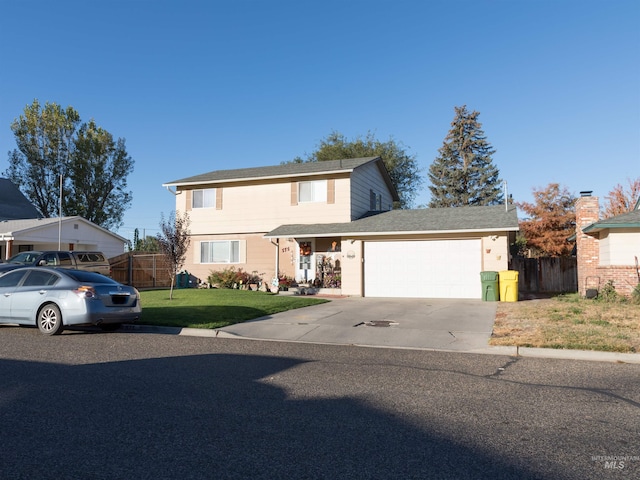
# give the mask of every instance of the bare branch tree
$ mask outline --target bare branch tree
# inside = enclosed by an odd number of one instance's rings
[[[157,234],[158,243],[160,250],[165,256],[169,273],[171,280],[170,299],[171,301],[177,273],[184,265],[188,248],[190,243],[190,229],[189,231],[190,220],[187,213],[181,214],[172,211],[167,221],[162,214],[160,224],[161,232]]]

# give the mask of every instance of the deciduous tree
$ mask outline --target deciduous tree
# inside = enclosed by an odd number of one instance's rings
[[[475,111],[469,112],[465,106],[455,108],[455,116],[450,129],[437,156],[429,169],[428,176],[430,183],[431,199],[428,207],[486,206],[498,204],[503,201],[502,182],[499,177],[498,168],[493,164],[492,157],[495,151],[487,141],[481,124],[478,120],[479,112]]]
[[[640,198],[640,177],[633,180],[629,178],[627,180],[628,184],[626,190],[623,185],[618,184],[610,191],[602,210],[602,218],[606,219],[614,216],[632,211],[636,204]]]
[[[9,153],[9,167],[4,174],[15,183],[45,217],[59,216],[60,181],[63,180],[63,215],[79,215],[105,228],[118,228],[122,223],[122,218],[132,199],[132,194],[127,189],[127,175],[133,171],[133,161],[126,151],[124,139],[114,140],[110,133],[96,125],[92,119],[89,123],[82,123],[79,114],[70,106],[65,109],[54,103],[46,103],[43,108],[37,99],[32,104],[26,106],[23,114],[11,124],[11,128],[14,134],[17,148]]]
[[[184,265],[188,248],[190,244],[190,232],[189,228],[190,222],[189,216],[185,211],[182,215],[172,211],[167,221],[161,213],[160,227],[161,231],[157,234],[157,239],[160,252],[164,254],[166,261],[169,274],[171,279],[170,300],[172,299],[176,276],[179,271]]]
[[[82,124],[74,141],[75,145],[67,171],[67,186],[65,192],[64,212],[68,215],[79,215],[105,228],[116,228],[122,225],[123,215],[132,202],[132,193],[127,190],[127,176],[133,169],[133,160],[127,153],[123,139],[114,140],[111,134],[97,125],[92,119],[88,124]]]
[[[545,189],[533,189],[534,203],[520,202],[516,205],[529,216],[520,223],[520,231],[526,240],[526,245],[532,256],[565,256],[571,254],[572,246],[567,240],[575,231],[575,205],[576,197],[565,188],[556,183],[550,183]]]
[[[9,153],[9,167],[4,174],[24,193],[45,218],[57,216],[59,209],[59,194],[60,174],[65,178],[73,150],[75,133],[80,121],[78,113],[70,106],[65,109],[54,103],[46,103],[43,108],[35,99],[32,104],[26,106],[23,114],[12,123],[11,128],[14,134],[17,148]]]
[[[334,131],[321,141],[316,150],[310,154],[306,155],[306,159],[297,156],[292,162],[339,160],[340,159],[380,156],[389,172],[391,178],[401,200],[395,208],[409,208],[412,204],[415,197],[422,183],[422,179],[419,173],[419,168],[415,156],[408,153],[403,145],[392,138],[385,142],[378,141],[370,131],[365,137],[359,136],[353,140],[349,140],[341,133]]]

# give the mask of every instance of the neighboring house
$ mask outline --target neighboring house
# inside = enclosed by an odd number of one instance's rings
[[[42,216],[38,211],[23,194],[16,185],[7,179],[0,178],[0,220],[9,220],[26,219],[41,218]]]
[[[216,171],[166,183],[165,187],[175,189],[177,211],[189,213],[191,238],[185,269],[201,279],[206,279],[211,271],[232,267],[259,274],[268,284],[276,275],[293,277],[298,281],[315,281],[325,287],[339,288],[343,295],[387,297],[416,297],[481,298],[481,270],[507,270],[509,260],[509,244],[515,239],[518,223],[515,207],[503,206],[408,210],[390,210],[399,197],[380,157],[363,158]]]
[[[5,260],[22,251],[33,250],[99,250],[109,258],[123,253],[127,240],[79,216],[56,218],[43,218],[38,211],[14,184],[9,179],[0,179],[0,258]]]
[[[602,220],[599,219],[599,199],[584,191],[576,202],[576,232],[575,236],[577,255],[579,293],[584,296],[588,290],[598,290],[611,280],[618,293],[630,295],[640,281],[640,198],[633,211]]]
[[[34,250],[95,250],[100,251],[110,258],[123,253],[127,240],[79,216],[72,217],[32,219],[0,221],[0,251],[3,259],[7,259],[21,251]]]

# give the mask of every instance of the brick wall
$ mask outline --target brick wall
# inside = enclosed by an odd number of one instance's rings
[[[588,289],[594,288],[599,289],[599,279],[597,269],[599,262],[599,240],[593,236],[583,233],[582,229],[598,221],[599,219],[599,210],[598,197],[586,196],[582,196],[577,199],[576,206],[576,241],[577,255],[578,277],[578,291],[583,297]]]
[[[599,208],[598,197],[582,196],[576,201],[576,236],[578,279],[578,290],[581,295],[585,296],[587,288],[600,290],[607,282],[612,281],[617,292],[624,295],[630,295],[638,284],[639,280],[636,268],[632,265],[618,266],[599,266],[599,243],[598,234],[591,235],[582,233],[582,229],[598,221],[599,217]]]
[[[639,283],[637,271],[635,266],[601,266],[596,269],[596,274],[600,280],[600,287],[604,286],[608,281],[612,281],[617,293],[628,296],[630,296],[635,288]]]

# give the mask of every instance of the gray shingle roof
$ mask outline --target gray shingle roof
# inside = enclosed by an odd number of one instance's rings
[[[637,209],[630,212],[614,216],[608,219],[601,220],[590,225],[583,229],[582,231],[586,233],[599,231],[605,229],[632,228],[636,228],[640,227],[640,210]]]
[[[68,216],[70,217],[54,218],[46,218],[26,219],[8,220],[0,221],[0,236],[12,236],[25,234],[26,232],[61,222],[63,224],[77,222],[83,222],[95,228],[105,232],[125,242],[127,241],[127,239],[79,216]]]
[[[283,225],[266,234],[266,238],[289,237],[343,235],[359,235],[409,233],[431,233],[485,231],[518,231],[518,220],[515,206],[509,206],[508,210],[503,206],[442,208],[433,208],[410,210],[394,210],[370,215],[352,222],[324,224],[303,224]]]
[[[356,168],[372,161],[379,159],[379,157],[366,157],[360,158],[315,162],[293,163],[289,163],[273,166],[258,167],[227,170],[218,170],[198,175],[177,180],[162,185],[164,186],[170,186],[224,182],[239,180],[308,175],[314,175],[333,172],[344,171],[351,171]]]
[[[22,193],[17,186],[7,179],[0,178],[0,220],[8,220],[21,219],[38,218],[42,216],[38,211]]]

